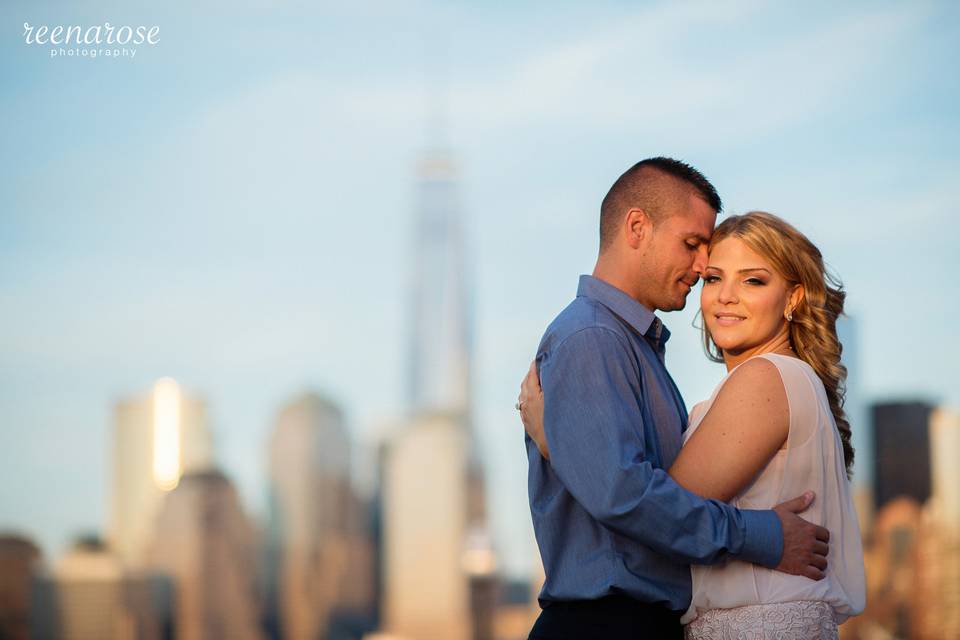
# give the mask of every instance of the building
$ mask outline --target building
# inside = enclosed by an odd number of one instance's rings
[[[412,291],[412,320],[410,324],[408,392],[409,406],[416,411],[453,413],[465,419],[469,414],[469,399],[472,340],[471,305],[467,290],[464,232],[458,199],[456,168],[451,153],[436,150],[424,154],[419,165],[418,204],[415,225]]]
[[[930,416],[930,451],[932,466],[932,495],[925,508],[917,542],[915,587],[913,591],[913,637],[919,640],[960,637],[960,463],[960,414],[943,408],[937,408]]]
[[[868,535],[872,528],[873,513],[874,443],[862,390],[862,367],[860,357],[858,324],[856,320],[848,316],[841,316],[837,321],[837,331],[842,347],[842,363],[847,368],[846,388],[844,408],[851,430],[851,440],[855,453],[852,482],[852,494],[858,517],[861,532]]]
[[[931,478],[929,423],[932,407],[924,402],[899,402],[872,405],[872,416],[874,439],[874,505],[877,512],[889,501],[901,496],[908,496],[923,505],[930,496]]]
[[[468,461],[468,437],[461,424],[454,418],[438,414],[417,420],[400,432],[392,443],[385,462],[383,527],[386,535],[383,560],[384,590],[383,628],[397,637],[412,640],[465,640],[471,637],[470,586],[467,573],[462,565],[464,548],[468,533],[467,514],[467,476],[464,472]]]
[[[184,474],[176,487],[167,495],[157,520],[154,537],[147,554],[147,563],[155,570],[172,577],[175,586],[174,623],[177,640],[203,640],[213,638],[229,638],[233,640],[260,640],[260,610],[256,595],[256,533],[243,511],[232,483],[219,470]]]
[[[932,412],[929,425],[932,484],[931,505],[937,520],[947,528],[960,529],[960,413],[941,407]]]
[[[143,397],[120,400],[115,407],[112,458],[111,504],[108,537],[110,546],[128,568],[142,568],[157,515],[167,492],[175,488],[183,474],[208,469],[212,466],[212,440],[207,424],[206,410],[203,402],[183,392],[175,380],[164,378],[156,382],[151,392]]]
[[[288,640],[310,640],[335,636],[339,629],[355,637],[372,625],[375,592],[372,541],[369,535],[368,512],[352,486],[350,468],[351,446],[341,411],[331,402],[315,394],[308,393],[295,398],[281,410],[271,437],[269,451],[269,498],[267,603],[278,636]]]
[[[925,640],[960,637],[960,471],[956,463],[960,458],[960,414],[942,407],[932,410],[924,405],[916,403],[908,405],[886,405],[886,415],[881,415],[894,435],[898,428],[907,430],[901,455],[902,461],[926,466],[929,472],[925,486],[909,475],[893,490],[894,477],[887,480],[887,494],[899,491],[899,496],[888,499],[877,513],[875,529],[865,552],[868,585],[867,608],[862,615],[848,621],[841,629],[843,639],[878,640],[884,638],[909,638]],[[929,450],[920,456],[916,449],[916,427],[904,426],[917,422],[923,413],[929,414],[929,422],[923,430],[928,434]],[[924,486],[930,498],[922,505],[909,492],[924,493]]]
[[[473,429],[470,392],[472,353],[472,306],[468,294],[463,223],[457,196],[457,174],[451,153],[435,150],[424,154],[420,164],[415,232],[408,379],[408,421],[384,446],[381,457],[381,563],[379,570],[383,582],[382,629],[393,636],[423,640],[492,637],[496,587],[496,563],[487,529],[483,475]]]
[[[916,563],[918,542],[921,536],[922,507],[913,498],[901,497],[889,501],[876,514],[872,544],[864,549],[867,584],[866,608],[862,615],[850,619],[841,627],[844,638],[871,640],[882,638],[911,638],[915,620],[913,605],[914,591],[916,587]]]
[[[40,550],[27,538],[12,534],[0,535],[0,638],[11,640],[26,640],[30,639],[31,603],[34,579],[38,571],[41,560]]]
[[[170,584],[160,576],[126,573],[122,562],[95,536],[79,539],[56,567],[54,578],[56,617],[59,627],[58,637],[62,640],[166,640],[172,637],[170,617]]]

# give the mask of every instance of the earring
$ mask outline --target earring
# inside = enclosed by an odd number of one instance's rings
[[[788,311],[786,318],[789,321],[787,322],[792,322],[792,310],[790,311]]]

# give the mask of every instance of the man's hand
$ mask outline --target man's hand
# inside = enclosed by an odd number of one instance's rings
[[[824,579],[827,566],[827,556],[829,549],[829,530],[810,523],[796,515],[806,510],[812,503],[815,497],[813,492],[807,492],[801,496],[780,504],[773,509],[780,519],[784,535],[783,553],[776,570],[790,574],[805,576],[814,580]]]
[[[543,425],[544,417],[544,405],[543,394],[539,379],[536,363],[534,360],[521,384],[521,389],[517,405],[520,410],[522,422],[527,433],[536,445],[542,457],[549,460],[550,456]]]

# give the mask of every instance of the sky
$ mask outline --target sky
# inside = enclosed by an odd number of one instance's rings
[[[50,561],[76,533],[103,530],[108,511],[111,414],[116,399],[143,393],[161,376],[171,376],[209,403],[219,462],[236,483],[251,516],[265,512],[266,443],[278,408],[304,389],[316,389],[340,402],[360,452],[402,417],[417,157],[429,145],[447,145],[458,159],[475,309],[474,397],[477,429],[487,469],[495,541],[508,574],[528,576],[537,558],[526,502],[526,460],[514,400],[543,329],[575,294],[578,274],[591,272],[596,255],[599,203],[616,176],[643,157],[666,155],[690,161],[716,184],[729,215],[759,208],[785,217],[815,242],[848,291],[847,310],[856,322],[857,362],[850,372],[862,402],[914,398],[960,407],[956,227],[959,184],[960,8],[949,2],[802,3],[731,2],[635,3],[300,2],[262,0],[250,3],[29,2],[18,0],[0,5],[0,438],[0,528],[22,531],[42,543]],[[160,41],[130,57],[50,57],[50,46],[24,43],[24,22],[34,25],[158,25]],[[697,289],[683,311],[663,315],[673,334],[666,359],[689,406],[708,395],[724,371],[704,358],[694,324]]]

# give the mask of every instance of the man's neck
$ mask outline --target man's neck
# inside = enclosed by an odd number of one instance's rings
[[[635,284],[628,275],[627,271],[621,263],[611,256],[602,255],[597,259],[592,276],[622,291],[649,310],[654,311],[653,307],[647,302],[642,292],[637,290]]]

